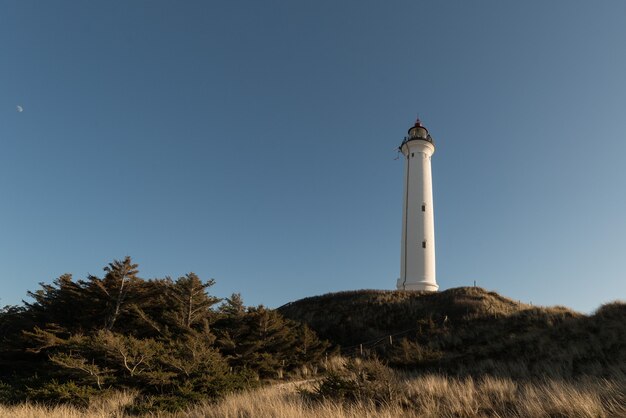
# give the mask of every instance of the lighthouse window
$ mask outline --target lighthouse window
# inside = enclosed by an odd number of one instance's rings
[[[421,206],[422,212],[425,212],[426,209],[426,205],[424,204]]]
[[[422,243],[422,248],[426,248],[426,242],[425,239]]]
[[[414,153],[411,153],[411,157],[414,157]]]

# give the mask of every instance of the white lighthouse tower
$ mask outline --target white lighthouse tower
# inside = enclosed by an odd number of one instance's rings
[[[433,200],[431,166],[431,157],[435,150],[434,143],[427,129],[422,124],[418,118],[414,125],[410,128],[399,149],[405,157],[404,198],[402,228],[401,261],[401,272],[400,277],[397,281],[397,289],[402,290],[412,290],[437,291],[435,264],[435,245]]]

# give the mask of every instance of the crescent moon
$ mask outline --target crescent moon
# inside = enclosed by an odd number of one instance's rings
[[[24,110],[22,106],[18,105],[16,107],[17,112],[21,113]]]

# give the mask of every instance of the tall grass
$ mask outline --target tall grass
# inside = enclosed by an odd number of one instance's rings
[[[589,378],[573,381],[546,380],[519,382],[506,378],[484,377],[479,379],[467,378],[459,379],[437,375],[425,375],[414,377],[404,377],[399,382],[403,394],[393,401],[380,406],[366,400],[354,402],[343,402],[327,399],[318,402],[301,395],[300,390],[310,390],[315,386],[310,382],[275,385],[251,391],[233,394],[216,403],[205,403],[175,414],[161,413],[152,416],[177,418],[181,417],[238,418],[307,418],[330,417],[342,418],[397,417],[551,417],[626,417],[626,379],[610,380],[599,378]],[[13,406],[0,406],[0,417],[33,418],[124,417],[124,406],[132,403],[133,394],[120,393],[106,400],[97,402],[82,410],[67,406],[48,407],[29,404]]]
[[[42,404],[26,403],[15,405],[0,405],[0,417],[23,418],[80,418],[84,417],[105,418],[115,418],[127,416],[124,412],[125,407],[132,404],[137,394],[130,392],[117,392],[105,398],[99,398],[91,401],[88,407],[83,409],[68,405],[47,406]]]
[[[251,392],[232,395],[215,405],[201,405],[187,412],[185,416],[196,417],[260,418],[279,417],[300,417],[305,418],[324,417],[351,418],[374,417],[583,417],[617,417],[626,416],[626,380],[615,381],[593,378],[571,382],[548,380],[533,382],[516,382],[507,378],[486,377],[479,379],[458,379],[436,375],[426,375],[407,379],[401,382],[403,395],[394,401],[378,406],[372,402],[364,401],[344,403],[328,399],[320,402],[310,401],[298,394],[294,387],[271,387]]]

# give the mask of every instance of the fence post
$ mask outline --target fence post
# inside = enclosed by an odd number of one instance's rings
[[[389,341],[390,345],[393,345],[393,342],[392,335],[389,336]]]
[[[363,355],[363,348],[362,344],[358,345],[360,346],[360,354],[362,358]]]

